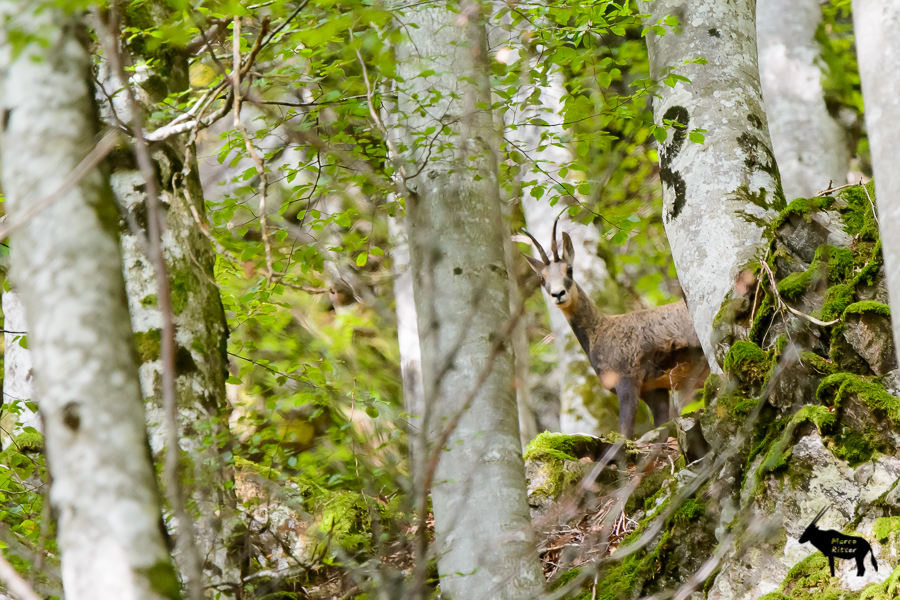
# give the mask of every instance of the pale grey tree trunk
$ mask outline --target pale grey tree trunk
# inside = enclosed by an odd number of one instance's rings
[[[897,167],[897,160],[900,155],[900,64],[900,39],[897,34],[900,23],[900,2],[895,1],[853,0],[852,9],[860,76],[865,107],[865,119],[872,156],[883,254],[891,306],[900,306],[900,171]],[[895,312],[892,317],[895,344],[900,344],[900,316]]]
[[[786,198],[809,197],[826,188],[831,180],[835,186],[845,183],[849,166],[849,155],[843,130],[827,110],[821,85],[822,71],[817,62],[821,49],[814,36],[823,16],[819,0],[757,0],[757,28],[760,72],[770,132]]]
[[[657,126],[668,120],[680,122],[684,128],[671,128],[659,151],[664,206],[663,218],[677,271],[698,336],[713,372],[721,372],[714,353],[713,320],[740,272],[761,251],[765,226],[785,203],[769,136],[758,71],[754,0],[656,0],[652,2],[640,1],[641,11],[652,15],[647,25],[672,14],[679,19],[679,32],[668,29],[663,37],[652,33],[647,36],[652,75],[660,81],[659,98],[654,98],[654,115]],[[676,73],[689,78],[691,83],[678,81],[673,88],[662,83],[670,67],[676,67]],[[706,129],[704,145],[688,141],[688,131]],[[708,65],[682,63],[700,58],[707,59]]]
[[[165,230],[162,237],[162,248],[171,282],[176,336],[176,384],[178,396],[179,435],[183,465],[190,465],[187,491],[196,507],[195,543],[206,564],[205,583],[212,586],[240,579],[239,567],[227,547],[237,522],[233,471],[221,458],[231,441],[228,425],[229,408],[226,395],[228,329],[213,269],[215,257],[211,242],[200,228],[206,225],[203,195],[192,154],[185,155],[176,140],[165,144],[154,156],[161,182],[160,199],[165,209]],[[161,463],[166,444],[165,410],[162,399],[162,361],[160,355],[162,315],[157,302],[158,285],[153,266],[143,251],[141,239],[146,239],[146,230],[140,229],[140,237],[126,225],[121,234],[129,309],[140,361],[141,386],[146,408],[152,452]],[[118,202],[139,228],[146,222],[139,217],[148,213],[143,176],[135,169],[119,165],[111,176],[112,188]]]
[[[73,186],[62,186],[65,180],[86,155],[99,132],[90,74],[89,36],[77,16],[47,6],[32,13],[19,2],[0,2],[0,55],[0,124],[0,171],[10,222],[16,222],[43,197],[62,189],[54,203],[32,217],[11,236],[11,276],[25,307],[35,375],[35,392],[41,399],[47,460],[53,480],[50,499],[58,516],[58,541],[67,600],[178,598],[179,583],[162,538],[159,496],[149,452],[138,370],[125,292],[118,235],[118,215],[106,177],[95,168]],[[4,34],[12,29],[39,37],[13,56]]]
[[[400,126],[411,150],[409,174],[415,172],[418,161],[429,160],[422,173],[407,182],[412,190],[407,202],[410,251],[422,357],[430,452],[441,452],[432,492],[442,593],[456,599],[521,598],[538,594],[544,582],[533,546],[512,378],[513,358],[507,347],[494,356],[492,345],[510,316],[504,248],[510,231],[502,219],[497,176],[496,141],[490,109],[490,95],[485,31],[479,3],[464,2],[456,14],[442,5],[416,8],[415,27],[408,29],[411,40],[398,50],[398,69],[406,84],[399,92]],[[429,141],[414,140],[430,126],[439,126],[446,122],[453,132],[440,140],[448,145],[428,154]],[[448,442],[434,446],[470,397],[474,400],[461,417]],[[424,112],[414,112],[438,90],[444,96]],[[416,77],[429,68],[435,75]],[[480,382],[480,376],[487,367],[491,373]]]
[[[27,326],[25,318],[25,311],[18,293],[14,289],[2,293],[2,305],[4,320],[4,349],[3,403],[18,403],[18,412],[14,413],[7,412],[3,415],[0,439],[3,448],[7,447],[8,443],[28,427],[42,431],[38,410],[32,410],[27,403],[37,404],[37,399],[34,394],[33,367],[31,352],[27,347]]]
[[[423,388],[421,358],[413,284],[413,276],[411,272],[408,240],[404,225],[397,218],[388,217],[389,234],[392,239],[391,249],[393,284],[400,356],[405,411],[408,413],[407,424],[408,441],[412,460],[421,460],[425,441],[423,428],[425,404]],[[414,466],[410,471],[415,472]]]

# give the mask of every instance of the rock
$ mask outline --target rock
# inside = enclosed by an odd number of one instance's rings
[[[875,520],[884,514],[877,501],[894,486],[900,473],[900,459],[891,456],[881,455],[854,468],[836,457],[825,445],[821,436],[813,427],[793,447],[786,471],[765,474],[759,487],[757,473],[762,461],[758,456],[750,466],[741,495],[742,504],[756,499],[756,509],[780,524],[780,538],[756,546],[742,556],[732,553],[723,562],[708,595],[707,600],[755,600],[786,585],[788,572],[802,561],[819,553],[810,545],[797,542],[804,530],[822,507],[833,506],[818,523],[821,529],[844,530],[858,520],[855,529],[872,545],[880,570],[867,569],[865,577],[857,578],[855,564],[853,560],[837,560],[837,577],[821,577],[819,594],[828,598],[830,590],[851,592],[869,584],[885,581],[898,562],[896,557],[889,559],[890,550],[878,542],[871,531]],[[900,493],[895,489],[885,497],[885,503],[896,501],[900,507]]]
[[[704,457],[710,450],[710,446],[703,436],[698,417],[692,416],[687,416],[683,417],[676,417],[674,420],[676,427],[679,447],[686,458],[687,462],[691,463]]]
[[[874,278],[874,284],[866,286],[861,285],[857,287],[857,295],[860,301],[875,301],[889,306],[889,300],[884,267],[882,266],[878,271]]]
[[[541,457],[526,461],[525,468],[527,487],[527,497],[533,520],[545,516],[549,509],[555,505],[565,492],[579,482],[593,470],[595,463],[578,461],[560,460],[547,457]],[[615,468],[612,464],[608,469]]]
[[[880,314],[868,313],[846,315],[844,338],[867,363],[875,374],[883,375],[897,367],[896,355],[893,342],[890,318]]]
[[[895,396],[900,396],[900,369],[895,369],[885,374],[882,380],[882,384],[885,388],[887,392]]]

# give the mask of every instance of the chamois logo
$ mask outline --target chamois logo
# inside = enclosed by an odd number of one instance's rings
[[[806,529],[799,539],[800,544],[808,542],[828,557],[832,576],[835,576],[835,558],[847,559],[855,558],[857,566],[857,576],[863,576],[865,572],[865,556],[871,552],[871,563],[876,572],[878,569],[871,546],[866,540],[860,537],[848,536],[833,530],[821,530],[815,525],[831,506],[829,505],[822,509]]]

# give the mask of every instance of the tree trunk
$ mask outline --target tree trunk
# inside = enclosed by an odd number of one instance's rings
[[[186,491],[198,509],[195,531],[197,547],[206,564],[205,585],[237,581],[240,575],[235,555],[229,555],[228,545],[237,522],[233,469],[221,459],[231,443],[226,395],[228,329],[213,269],[215,257],[211,243],[200,228],[205,226],[205,208],[195,160],[173,141],[169,141],[155,153],[155,163],[162,182],[160,200],[165,208],[166,228],[161,243],[171,282],[177,347],[176,352],[179,433],[183,465],[191,464],[187,481],[191,482]],[[160,355],[162,316],[157,301],[158,285],[153,266],[144,253],[137,235],[127,225],[121,233],[129,307],[139,353],[141,385],[147,412],[152,452],[161,462],[166,443],[165,412],[162,399],[162,361]],[[111,177],[112,188],[119,204],[139,227],[146,222],[147,202],[142,174],[127,164],[118,164]]]
[[[11,223],[21,221],[39,200],[63,188],[55,202],[29,219],[12,234],[12,278],[23,300],[35,368],[35,389],[41,400],[47,458],[53,481],[50,497],[59,519],[58,539],[66,597],[70,600],[178,598],[180,589],[160,528],[160,506],[155,474],[150,460],[133,334],[130,328],[118,236],[118,215],[109,185],[100,170],[92,170],[77,184],[65,187],[65,179],[82,160],[86,145],[97,136],[97,117],[91,82],[87,31],[76,17],[50,7],[34,13],[24,12],[18,2],[2,2],[0,7],[7,33],[11,28],[42,38],[28,43],[3,66],[0,147],[3,186]]]
[[[713,336],[713,321],[743,268],[761,251],[765,226],[785,204],[769,135],[758,74],[754,0],[697,0],[687,3],[680,0],[640,1],[642,12],[651,13],[650,24],[673,14],[679,21],[677,33],[669,28],[664,36],[649,33],[647,39],[652,74],[661,84],[672,67],[692,82],[676,81],[674,87],[659,85],[660,97],[653,100],[656,125],[672,120],[683,127],[669,127],[668,138],[660,144],[659,153],[664,205],[663,218],[678,274],[698,336],[713,372],[719,372]],[[689,141],[688,133],[697,129],[706,130],[704,144]],[[700,58],[706,59],[709,64],[682,63]]]
[[[845,183],[849,166],[849,157],[843,130],[827,111],[821,83],[822,71],[817,62],[821,50],[814,36],[823,16],[819,0],[794,0],[787,2],[776,0],[757,0],[757,28],[760,71],[765,105],[773,146],[786,198],[810,197],[827,188],[830,180],[836,186]]]
[[[407,183],[414,190],[406,200],[426,403],[425,426],[429,429],[430,452],[441,452],[432,492],[442,593],[455,598],[523,598],[538,594],[544,582],[533,548],[512,378],[513,360],[508,349],[492,352],[493,344],[510,317],[504,248],[509,232],[501,217],[495,150],[496,139],[489,107],[491,103],[485,32],[480,4],[465,1],[456,14],[441,6],[416,9],[416,28],[409,28],[411,42],[399,49],[398,70],[411,89],[399,90],[400,126],[415,161],[429,160],[421,174]],[[438,115],[453,130],[427,158],[429,142],[415,143],[415,137],[437,123],[431,115]],[[447,443],[441,443],[441,433],[460,413],[464,411]],[[416,113],[421,102],[431,102],[433,89],[444,94],[427,111]],[[432,69],[435,75],[416,77],[426,69]],[[445,371],[444,364],[452,357],[452,365]],[[487,368],[490,374],[478,381]]]
[[[390,216],[388,222],[390,235],[393,240],[391,255],[394,284],[395,310],[396,314],[405,410],[408,414],[407,421],[408,425],[407,430],[410,449],[411,462],[422,459],[422,450],[424,446],[423,426],[424,404],[421,358],[417,321],[417,313],[414,299],[413,278],[410,266],[409,246],[406,232],[402,223],[396,218]],[[410,470],[414,474],[418,470],[411,465]]]
[[[900,299],[900,173],[895,162],[900,153],[900,80],[896,75],[900,69],[900,45],[895,28],[900,24],[900,5],[896,2],[876,2],[872,0],[854,0],[852,5],[854,26],[857,32],[856,46],[865,107],[866,127],[873,159],[873,169],[876,183],[884,265],[890,298],[895,307]],[[892,315],[894,343],[900,347],[900,317],[896,314]]]

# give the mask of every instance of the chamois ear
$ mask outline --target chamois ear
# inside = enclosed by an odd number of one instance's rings
[[[571,239],[569,235],[565,232],[562,233],[563,244],[563,248],[562,259],[566,262],[568,266],[572,267],[574,260],[574,247]]]
[[[541,274],[543,270],[546,266],[542,261],[526,254],[522,254],[526,259],[531,267],[537,274]]]

